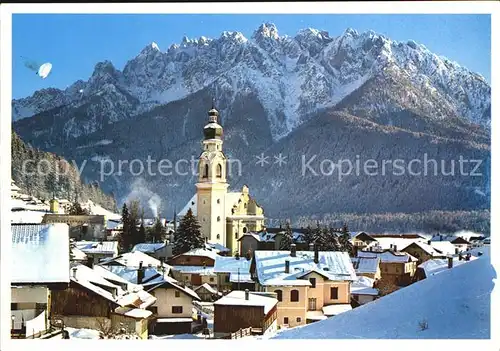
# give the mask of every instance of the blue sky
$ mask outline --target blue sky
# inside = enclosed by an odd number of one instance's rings
[[[415,40],[437,54],[445,56],[482,75],[490,82],[491,58],[491,24],[489,15],[344,15],[340,14],[318,15],[212,15],[208,14],[192,15],[137,15],[119,14],[85,15],[13,14],[13,98],[25,97],[42,88],[55,87],[63,89],[79,79],[88,80],[97,62],[109,59],[118,69],[122,70],[126,62],[136,56],[144,46],[155,41],[163,52],[173,43],[179,43],[184,35],[191,38],[200,36],[219,37],[222,31],[240,31],[248,38],[260,24],[266,22],[275,23],[280,35],[294,36],[300,29],[310,27],[328,31],[332,37],[342,34],[346,28],[351,27],[360,32],[370,29],[399,41]],[[45,81],[25,67],[21,56],[41,63],[50,62],[54,65],[51,74]]]

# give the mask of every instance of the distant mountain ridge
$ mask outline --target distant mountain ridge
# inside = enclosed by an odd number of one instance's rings
[[[464,210],[489,208],[489,176],[491,105],[490,87],[484,78],[412,41],[397,42],[372,31],[361,33],[351,29],[336,37],[324,31],[309,28],[301,30],[293,37],[279,35],[276,26],[265,22],[248,38],[237,32],[223,32],[219,38],[186,39],[162,52],[155,43],[148,45],[119,72],[110,61],[98,63],[88,81],[78,81],[65,90],[47,89],[36,92],[33,96],[12,101],[14,129],[27,141],[38,147],[62,154],[68,159],[93,160],[84,175],[96,180],[100,159],[139,158],[174,159],[191,156],[198,157],[202,130],[211,101],[215,96],[225,133],[224,149],[229,158],[237,158],[243,163],[243,174],[229,179],[235,188],[247,183],[270,216],[299,216],[305,213],[361,212],[408,212],[432,210]],[[332,183],[331,177],[304,178],[294,169],[256,167],[254,158],[265,151],[271,155],[283,152],[291,159],[300,160],[299,155],[315,152],[322,157],[355,159],[356,155],[368,154],[375,158],[419,158],[426,149],[436,158],[457,159],[461,155],[483,159],[483,177],[474,179],[462,177],[413,178],[409,177],[356,177],[342,183]],[[174,175],[166,179],[158,176],[142,177],[149,188],[167,200],[167,211],[183,207],[194,191],[195,177]],[[103,189],[114,191],[121,199],[127,198],[137,177],[124,175],[107,178],[101,185]]]

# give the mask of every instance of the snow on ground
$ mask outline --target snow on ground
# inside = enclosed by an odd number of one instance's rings
[[[485,339],[491,338],[490,327],[490,295],[497,275],[487,254],[476,260],[425,279],[377,300],[327,320],[281,332],[276,335],[275,339],[349,339],[353,338],[384,339]]]
[[[65,330],[67,330],[69,334],[70,339],[99,339],[99,331],[91,329],[78,329],[69,327],[65,327]]]

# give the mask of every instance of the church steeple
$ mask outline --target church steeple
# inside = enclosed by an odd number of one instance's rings
[[[223,130],[222,125],[218,124],[218,120],[219,112],[215,109],[215,105],[213,100],[212,102],[212,108],[208,111],[208,115],[209,119],[208,123],[204,128],[204,134],[205,140],[212,139],[222,139],[223,134]]]

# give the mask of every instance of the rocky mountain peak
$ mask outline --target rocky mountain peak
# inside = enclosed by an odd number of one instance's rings
[[[267,22],[260,25],[257,30],[255,30],[253,34],[252,39],[259,40],[263,38],[279,39],[278,30],[275,24]]]

